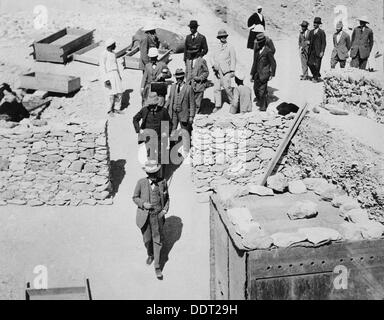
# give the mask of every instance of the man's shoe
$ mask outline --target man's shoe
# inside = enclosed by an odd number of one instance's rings
[[[163,275],[160,269],[155,269],[156,276],[158,280],[163,280]]]
[[[154,259],[154,257],[153,256],[149,256],[146,261],[146,264],[149,266],[153,263]]]

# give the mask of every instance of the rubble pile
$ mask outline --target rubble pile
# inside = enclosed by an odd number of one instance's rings
[[[324,104],[327,109],[335,109],[367,117],[380,123],[384,123],[383,83],[377,76],[365,71],[354,69],[353,70],[335,71],[330,71],[324,78],[325,89],[324,100]]]
[[[249,184],[259,184],[261,178],[291,123],[291,117],[256,113],[242,115],[226,115],[220,117],[216,115],[206,116],[198,116],[195,121],[192,137],[191,160],[193,168],[193,175],[197,193],[201,194],[209,192],[223,185],[232,185],[245,186]]]
[[[110,160],[107,136],[107,126],[106,121],[97,122],[86,124],[69,124],[53,123],[48,125],[45,120],[24,120],[19,124],[12,128],[6,125],[0,126],[0,205],[21,205],[38,206],[47,205],[56,206],[107,205],[112,204],[111,193],[112,186],[110,179]]]

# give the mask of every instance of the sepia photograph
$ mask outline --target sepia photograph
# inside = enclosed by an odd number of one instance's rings
[[[138,319],[218,317],[238,316],[256,300],[384,300],[384,0],[0,0],[0,300],[120,300],[140,303]]]

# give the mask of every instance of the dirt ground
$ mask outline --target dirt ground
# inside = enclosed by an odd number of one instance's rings
[[[145,265],[146,256],[140,234],[135,224],[135,207],[131,198],[136,181],[143,176],[137,157],[137,138],[132,125],[132,117],[140,108],[139,92],[141,73],[136,71],[123,71],[124,86],[127,90],[126,114],[109,120],[109,132],[113,177],[117,194],[113,205],[109,207],[91,207],[69,208],[44,207],[35,209],[10,206],[0,208],[0,299],[22,299],[25,282],[34,280],[33,270],[36,265],[45,265],[49,269],[49,287],[78,285],[86,278],[90,279],[94,299],[209,299],[209,205],[197,203],[193,188],[190,169],[186,164],[176,171],[170,187],[171,205],[169,216],[166,223],[166,241],[164,253],[169,256],[164,269],[164,281],[156,281],[153,268]],[[95,67],[74,63],[66,67],[48,64],[33,64],[28,45],[37,35],[32,26],[34,4],[46,4],[49,9],[51,22],[48,33],[68,25],[91,29],[95,27],[97,40],[112,36],[121,42],[129,42],[134,32],[150,18],[161,27],[187,34],[186,22],[193,16],[198,19],[201,26],[200,32],[207,36],[210,48],[217,44],[216,35],[220,28],[225,27],[230,35],[229,41],[236,47],[239,64],[247,73],[251,68],[252,52],[245,49],[246,40],[243,34],[228,26],[200,0],[194,2],[195,6],[188,5],[186,9],[162,7],[153,8],[149,1],[133,1],[126,0],[96,1],[74,0],[67,1],[49,0],[32,0],[4,1],[0,2],[1,13],[0,18],[0,34],[4,35],[0,40],[0,80],[17,84],[17,75],[32,68],[83,76],[83,90],[71,99],[56,99],[48,116],[57,119],[61,117],[104,118],[107,109],[104,105]],[[322,101],[322,85],[299,81],[300,67],[295,33],[280,40],[276,40],[278,69],[276,78],[269,83],[274,102],[270,106],[271,112],[280,102],[291,102],[301,105],[306,101],[315,106]],[[362,141],[383,152],[381,138],[384,130],[365,119],[366,125],[362,128],[357,125],[363,120],[357,117],[340,118],[321,113],[329,122],[345,131],[347,135],[356,136]],[[172,72],[183,64],[181,56],[174,56],[170,66]],[[329,47],[324,60],[324,69],[328,68],[330,53]],[[213,92],[211,88],[205,95],[212,100]]]

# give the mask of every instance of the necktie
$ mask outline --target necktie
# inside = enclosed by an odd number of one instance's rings
[[[180,92],[180,90],[181,84],[178,84],[177,91],[178,95]]]

